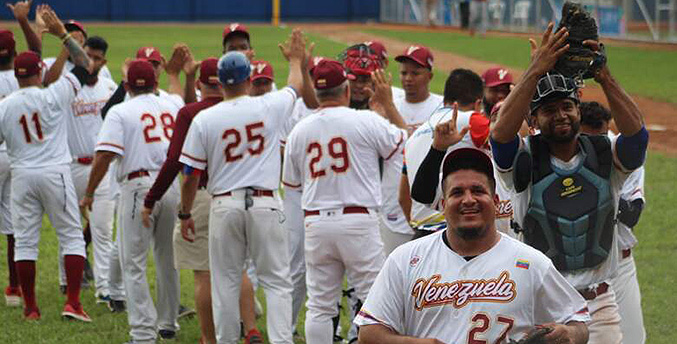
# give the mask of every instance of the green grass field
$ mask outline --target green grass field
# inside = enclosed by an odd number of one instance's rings
[[[643,298],[645,324],[647,328],[649,344],[673,344],[677,339],[677,327],[671,317],[677,312],[676,282],[677,258],[677,239],[674,228],[677,224],[669,214],[677,202],[677,194],[674,190],[677,173],[677,158],[651,152],[647,161],[646,190],[648,205],[636,230],[640,242],[635,252]],[[127,315],[112,315],[103,305],[94,305],[94,290],[83,291],[83,304],[94,320],[93,324],[67,323],[58,317],[65,299],[58,292],[56,253],[56,238],[49,222],[44,222],[38,268],[37,293],[43,317],[40,323],[26,323],[21,320],[21,310],[0,306],[0,320],[4,327],[0,332],[0,343],[44,343],[65,344],[120,343],[128,340]],[[108,54],[109,67],[115,78],[120,79],[120,66],[125,57],[132,57],[138,47],[152,45],[158,47],[168,57],[175,42],[186,42],[198,59],[221,54],[221,25],[179,26],[93,26],[88,27],[90,35],[101,35],[109,41],[110,47]],[[631,92],[676,102],[674,90],[677,86],[676,68],[668,68],[666,59],[677,57],[674,53],[640,51],[629,48],[610,48],[611,63],[624,68],[613,68]],[[479,40],[465,40],[452,34],[401,33],[380,30],[372,32],[413,41],[476,58],[517,67],[525,67],[528,48],[523,41],[506,38]],[[278,87],[283,85],[288,72],[276,44],[284,40],[290,30],[255,25],[251,30],[257,58],[269,60],[274,65]],[[197,343],[199,332],[196,318],[182,321],[177,343]],[[317,55],[334,56],[345,46],[316,36],[310,36],[317,44]],[[182,289],[182,303],[190,306],[194,305],[192,273],[185,271],[181,273]],[[44,57],[55,56],[59,48],[57,38],[45,37]],[[442,93],[445,73],[438,71],[431,87],[434,92]],[[6,265],[4,258],[0,270],[0,286],[6,286]],[[660,86],[641,88],[637,85],[648,84],[661,80]],[[0,257],[5,257],[6,246],[3,242],[0,246]],[[396,63],[389,67],[397,83]],[[18,33],[19,51],[26,48]],[[259,329],[265,329],[265,319],[259,319]],[[151,265],[148,273],[153,276],[154,270]],[[151,276],[149,280],[152,286],[155,280]],[[14,27],[15,34],[20,32]]]

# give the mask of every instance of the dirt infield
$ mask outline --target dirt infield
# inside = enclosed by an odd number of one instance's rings
[[[668,153],[673,156],[677,155],[677,104],[657,101],[645,97],[633,96],[633,98],[644,113],[651,136],[650,143],[650,149]],[[389,52],[396,52],[403,51],[411,42],[358,31],[364,25],[346,24],[298,24],[303,30],[329,38],[336,41],[348,44],[377,39],[384,43]],[[434,49],[436,68],[446,71],[461,67],[471,69],[479,73],[496,64],[473,59],[447,52]],[[602,89],[592,82],[583,91],[584,100],[595,101],[607,104]],[[642,48],[659,50],[668,49],[677,49],[674,45],[669,45],[646,43],[634,43],[614,41],[610,44],[615,44],[627,46],[637,46]],[[453,29],[433,29],[415,26],[399,25],[374,25],[369,27],[383,29],[412,30],[448,31]],[[516,69],[509,69],[518,79],[523,71]],[[532,37],[534,35],[521,34],[514,34],[519,36]],[[505,33],[489,33],[499,35],[509,35]]]

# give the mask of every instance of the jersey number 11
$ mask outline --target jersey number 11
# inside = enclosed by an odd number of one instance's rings
[[[27,115],[22,115],[19,121],[23,128],[24,136],[25,134],[25,139],[28,144],[32,143],[32,136],[29,129],[29,120],[27,119]],[[42,141],[43,137],[39,114],[34,112],[32,115],[32,122],[34,122],[36,134],[38,141]]]

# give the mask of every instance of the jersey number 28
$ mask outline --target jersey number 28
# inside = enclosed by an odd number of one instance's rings
[[[330,169],[336,173],[344,172],[349,168],[350,162],[349,164],[348,146],[346,141],[341,137],[334,137],[329,142],[327,146],[328,153],[334,161],[331,163]],[[316,142],[311,142],[306,149],[306,153],[312,156],[309,165],[310,174],[311,178],[318,178],[326,175],[325,169],[317,169],[317,163],[321,160],[323,153],[323,146]]]
[[[157,125],[156,117],[148,113],[143,113],[140,120],[144,123],[144,128],[143,132],[145,141],[147,143],[159,142],[161,139],[160,135],[154,133],[155,129]],[[160,116],[160,120],[162,129],[164,136],[167,140],[171,140],[173,132],[174,126],[174,117],[169,113],[162,113]]]

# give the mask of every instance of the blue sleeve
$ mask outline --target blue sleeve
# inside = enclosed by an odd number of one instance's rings
[[[520,143],[520,138],[516,135],[512,141],[505,143],[500,143],[494,140],[490,136],[490,143],[492,150],[493,158],[497,166],[501,169],[506,170],[511,168],[516,155],[519,149]]]
[[[628,170],[634,170],[643,165],[646,155],[649,137],[648,130],[643,126],[639,132],[631,136],[625,136],[621,134],[616,141],[616,154],[623,167]]]

